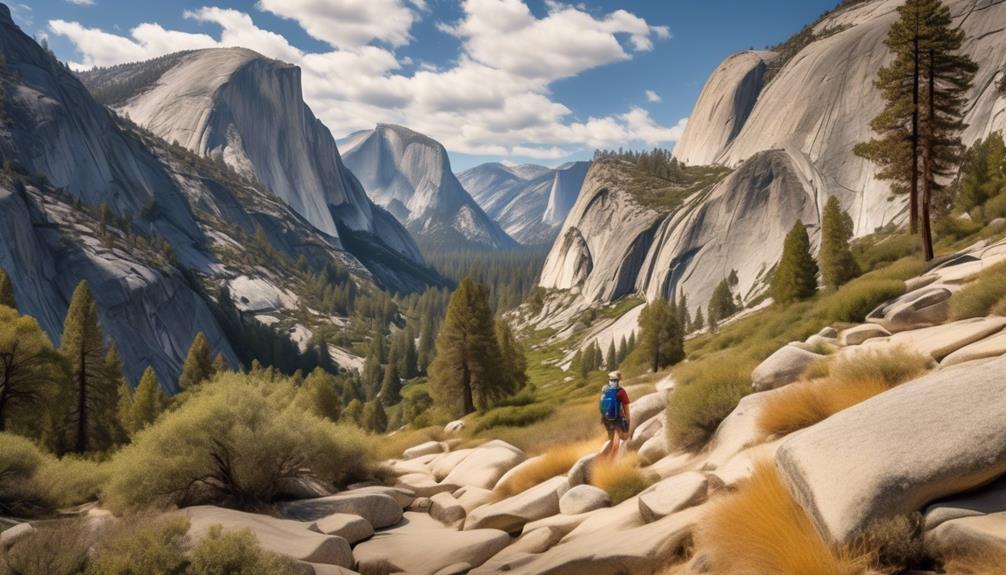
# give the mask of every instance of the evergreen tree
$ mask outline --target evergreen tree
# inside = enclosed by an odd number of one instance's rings
[[[104,336],[99,324],[96,304],[85,281],[81,281],[74,291],[64,325],[60,351],[69,365],[70,379],[67,410],[63,425],[62,446],[65,450],[81,453],[103,451],[111,446],[115,439],[118,426],[117,417],[108,417],[115,414],[118,398],[118,388],[115,380],[105,374],[105,359]]]
[[[203,382],[210,380],[215,375],[211,351],[203,332],[198,332],[191,345],[179,379],[179,385],[182,390],[188,390]]]
[[[975,209],[1006,190],[1006,145],[1000,132],[993,132],[987,138],[977,141],[967,153],[961,171],[961,179],[956,199],[955,206],[961,213],[972,213]]]
[[[708,307],[709,317],[719,321],[727,318],[736,313],[737,309],[732,291],[730,286],[729,279],[723,279],[714,290],[709,302]]]
[[[624,361],[628,354],[628,346],[627,341],[624,335],[623,335],[620,341],[616,354],[616,359],[619,365]]]
[[[615,371],[618,367],[617,354],[616,349],[614,343],[614,339],[612,339],[607,350],[605,359],[607,368],[610,371]]]
[[[389,362],[385,370],[380,394],[380,398],[382,403],[389,406],[397,404],[401,401],[401,381],[399,375],[397,362]]]
[[[124,379],[118,387],[118,395],[116,412],[119,425],[130,437],[135,431],[135,427],[133,423],[133,406],[134,392]]]
[[[343,413],[343,419],[350,421],[362,427],[363,425],[363,420],[362,418],[364,405],[360,399],[354,397],[347,405]]]
[[[418,358],[418,352],[415,337],[412,329],[406,329],[404,333],[405,342],[403,354],[401,360],[400,374],[404,379],[409,380],[415,378],[419,375]]]
[[[676,310],[665,299],[658,299],[646,305],[639,317],[640,337],[640,343],[643,356],[654,372],[677,363],[684,359],[683,338],[683,332],[680,327]]]
[[[8,275],[4,269],[0,268],[0,306],[5,306],[16,310],[17,308],[12,283]]]
[[[818,267],[810,252],[810,244],[809,237],[802,222],[797,221],[785,239],[783,254],[772,279],[771,290],[774,300],[778,303],[788,303],[794,301],[808,299],[816,293]]]
[[[679,325],[685,334],[689,333],[691,324],[691,320],[687,305],[687,298],[682,290],[679,301],[677,304],[678,318]]]
[[[433,318],[429,315],[425,315],[422,321],[417,357],[418,371],[421,373],[426,373],[434,355],[434,346],[435,344]]]
[[[513,382],[506,381],[501,376],[501,360],[486,289],[466,277],[451,297],[446,317],[440,331],[437,341],[435,358],[430,366],[431,390],[436,401],[452,416],[462,416],[475,410],[485,410],[514,391]]]
[[[218,352],[213,362],[213,372],[216,374],[222,373],[228,370],[228,364],[222,352]]]
[[[169,400],[159,384],[155,373],[151,367],[146,368],[133,395],[132,404],[132,412],[129,421],[131,428],[127,429],[131,435],[145,428],[155,422],[160,415],[167,408]]]
[[[592,363],[594,370],[600,370],[604,368],[604,357],[599,344],[596,340],[593,345],[594,358]]]
[[[691,331],[698,331],[702,330],[705,326],[705,322],[703,316],[701,307],[696,310],[696,314],[691,326]]]
[[[15,430],[22,424],[29,429],[46,419],[59,385],[64,381],[66,375],[64,365],[49,340],[34,318],[20,315],[12,308],[0,305],[0,432]]]
[[[589,368],[584,359],[584,354],[582,350],[578,349],[575,353],[571,362],[571,370],[578,374],[580,378],[585,380],[589,374]]]
[[[383,364],[386,358],[386,354],[384,346],[384,337],[381,329],[376,329],[371,339],[369,352],[364,364],[363,377],[363,382],[366,398],[370,402],[378,393],[383,382],[384,372]]]
[[[514,335],[510,326],[506,321],[501,320],[496,322],[496,337],[499,345],[504,377],[509,382],[513,390],[522,389],[528,382],[527,372],[527,363],[523,348]]]
[[[381,401],[375,400],[367,403],[363,408],[362,416],[363,426],[370,431],[376,433],[383,433],[387,430],[388,424],[388,420],[386,412]]]
[[[306,398],[308,410],[315,415],[333,421],[339,421],[342,410],[342,405],[337,390],[337,382],[334,376],[319,366],[309,374],[302,384],[301,393]],[[348,381],[346,387],[349,387]]]
[[[633,352],[637,345],[637,340],[636,331],[631,332],[629,337],[627,351],[627,355]]]
[[[838,200],[835,196],[831,196],[827,202],[822,217],[820,260],[821,273],[824,284],[830,289],[834,290],[843,285],[858,275],[858,266],[851,251],[849,243],[853,234],[853,223],[848,214],[842,210]]]
[[[123,387],[129,387],[123,374],[123,364],[116,345],[113,343],[108,346],[103,368],[103,376],[108,380],[105,385],[109,389],[115,388],[116,403],[107,403],[104,411],[101,415],[101,419],[113,421],[115,442],[120,443],[126,442],[128,438],[127,430],[122,426],[118,413],[118,401]]]

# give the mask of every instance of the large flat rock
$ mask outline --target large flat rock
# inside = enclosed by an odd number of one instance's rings
[[[472,486],[487,489],[492,489],[503,475],[512,468],[525,460],[527,456],[522,450],[499,440],[494,440],[473,450],[462,460],[443,478],[442,482],[462,486]]]
[[[700,504],[706,500],[708,481],[705,475],[699,472],[687,472],[665,479],[651,486],[638,495],[639,512],[644,521],[650,522],[655,521],[689,507]]]
[[[756,391],[764,391],[784,386],[797,380],[809,365],[815,361],[825,356],[808,351],[796,345],[790,344],[780,348],[757,366],[752,373],[752,388]]]
[[[942,359],[940,364],[945,367],[976,360],[997,357],[1006,355],[1006,331],[1001,331],[978,341],[965,346],[951,353]]]
[[[482,506],[470,513],[464,523],[464,530],[488,528],[498,529],[511,533],[518,533],[526,523],[559,513],[559,500],[569,488],[569,481],[564,477],[554,477],[517,495],[492,504]]]
[[[319,498],[294,501],[280,505],[280,510],[285,516],[303,521],[315,521],[336,513],[341,513],[357,515],[367,520],[376,530],[394,525],[401,519],[403,510],[398,501],[391,496],[383,493],[349,493]]]
[[[631,422],[635,429],[661,413],[666,409],[667,401],[667,393],[658,391],[643,396],[631,402],[630,407]]]
[[[874,349],[887,346],[903,347],[931,357],[936,361],[941,361],[952,353],[1001,331],[1006,325],[1006,318],[995,316],[967,319],[943,325],[897,333],[886,339],[874,339],[861,346],[861,349]]]
[[[341,537],[323,534],[310,530],[303,523],[256,514],[211,506],[188,507],[181,511],[189,518],[190,524],[189,536],[197,542],[205,537],[213,526],[220,525],[225,532],[229,531],[250,530],[254,535],[263,549],[305,562],[336,565],[349,568],[353,566],[353,554],[348,542]]]
[[[915,512],[934,500],[977,487],[1006,472],[1006,402],[1002,401],[1006,390],[1006,357],[988,362],[972,363],[941,369],[854,406],[784,441],[777,454],[777,463],[795,495],[823,532],[835,542],[846,543],[875,521]]]
[[[374,530],[371,524],[361,517],[357,515],[341,513],[335,513],[310,524],[310,529],[326,535],[336,535],[346,539],[351,546],[373,535]]]

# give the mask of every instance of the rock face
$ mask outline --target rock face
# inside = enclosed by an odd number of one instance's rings
[[[947,495],[964,492],[988,482],[1006,472],[1006,437],[1000,432],[1006,423],[1006,405],[1001,401],[1006,385],[1001,375],[1006,369],[1006,357],[986,362],[976,362],[943,369],[903,385],[846,410],[783,442],[776,460],[793,493],[821,529],[835,542],[847,542],[875,521],[921,510],[926,504]],[[855,460],[855,472],[850,473],[849,462]]]
[[[778,350],[758,365],[752,373],[752,388],[756,391],[763,391],[777,388],[796,381],[799,377],[810,364],[825,356],[810,352],[795,345],[786,345]]]
[[[371,197],[397,218],[419,239],[432,244],[453,245],[457,242],[492,248],[511,248],[517,245],[475,202],[451,171],[448,154],[441,144],[426,136],[400,126],[381,124],[374,130],[355,134],[344,144],[344,162],[360,181]]]
[[[458,174],[459,181],[488,215],[499,223],[506,233],[524,245],[551,245],[578,195],[590,162],[571,162],[554,169],[533,165],[508,166],[500,163],[489,163],[480,165]]]
[[[82,73],[81,77],[98,95],[112,93],[119,96],[109,103],[117,112],[169,142],[174,142],[199,155],[221,160],[242,175],[254,178],[319,230],[335,238],[345,234],[365,236],[373,244],[416,264],[423,261],[412,238],[396,221],[370,201],[362,186],[343,164],[333,136],[303,101],[299,67],[269,59],[244,48],[219,48],[176,54],[151,62],[142,62]],[[363,261],[371,255],[353,238],[345,238],[343,244]],[[155,67],[161,74],[156,76],[147,71]],[[135,79],[139,77],[149,78],[149,85]]]

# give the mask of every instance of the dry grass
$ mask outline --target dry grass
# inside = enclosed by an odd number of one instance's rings
[[[596,398],[593,393],[589,399],[581,403],[568,404],[556,410],[547,418],[524,427],[497,427],[487,432],[486,436],[508,442],[530,453],[544,453],[553,448],[596,438],[603,429],[601,425]]]
[[[839,412],[869,399],[919,375],[929,367],[929,360],[921,355],[898,349],[887,353],[870,353],[858,354],[854,359],[845,359],[830,366],[827,378],[795,383],[776,391],[765,401],[758,415],[758,426],[766,436],[782,436],[815,424]]]
[[[849,553],[834,551],[817,531],[805,513],[792,498],[773,463],[763,460],[755,465],[754,474],[733,493],[727,495],[713,504],[698,526],[696,533],[696,548],[708,557],[712,574],[805,575],[850,575],[862,573],[866,567],[866,561]]]
[[[507,482],[496,490],[501,497],[509,497],[554,477],[567,473],[574,463],[589,453],[599,451],[602,444],[600,439],[595,439],[568,444],[556,446],[549,449],[542,454],[541,458],[521,469],[518,473],[511,475]]]
[[[978,278],[953,295],[950,301],[951,307],[951,318],[956,320],[984,316],[1002,306],[998,305],[1006,298],[1006,261],[984,269]]]
[[[382,459],[396,458],[401,457],[405,449],[430,441],[442,441],[446,436],[441,427],[433,426],[414,430],[410,429],[399,431],[393,434],[381,437],[376,443],[378,456]]]
[[[632,497],[650,486],[652,482],[639,468],[637,456],[633,453],[615,459],[599,458],[591,465],[590,474],[590,484],[606,491],[611,499],[613,506]]]

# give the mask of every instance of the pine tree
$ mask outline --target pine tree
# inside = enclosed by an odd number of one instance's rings
[[[182,390],[188,390],[203,382],[210,380],[215,375],[210,348],[203,332],[198,332],[191,345],[179,379],[179,385]]]
[[[499,346],[496,340],[494,324],[486,289],[466,277],[451,297],[446,317],[437,340],[436,357],[430,367],[431,391],[438,404],[453,416],[462,416],[475,410],[485,410],[514,391],[513,382],[505,381],[502,374]]]
[[[419,375],[418,358],[418,352],[414,334],[411,328],[404,331],[405,342],[404,351],[401,360],[401,375],[404,379],[409,380],[415,378]]]
[[[797,221],[785,239],[783,254],[772,279],[771,289],[774,300],[778,303],[788,303],[794,301],[808,299],[816,293],[818,267],[810,252],[810,244],[809,237],[802,222]]]
[[[228,364],[223,354],[218,352],[213,362],[213,372],[216,374],[222,373],[228,370]]]
[[[682,290],[679,301],[677,304],[678,318],[679,324],[684,333],[690,333],[691,320],[687,305],[687,298]]]
[[[613,371],[618,368],[618,364],[616,350],[614,343],[614,339],[612,339],[607,350],[606,355],[606,366],[609,371]]]
[[[130,434],[134,434],[155,422],[160,415],[167,408],[168,398],[159,385],[156,375],[152,368],[147,366],[133,395],[131,416],[129,420],[131,427]]]
[[[727,318],[733,315],[737,310],[730,284],[729,279],[724,279],[715,288],[709,302],[708,309],[709,317],[719,321]]]
[[[114,379],[105,374],[105,359],[104,336],[99,324],[97,306],[90,293],[86,281],[81,281],[74,291],[64,324],[60,352],[69,364],[70,380],[67,411],[63,426],[62,443],[64,449],[78,453],[103,451],[113,444],[118,426],[117,418],[108,416],[115,413],[118,399],[118,388]]]
[[[1006,145],[1000,132],[993,132],[987,138],[977,141],[967,153],[961,171],[961,182],[955,200],[955,206],[961,213],[971,213],[992,198],[1006,190]]]
[[[605,364],[604,359],[603,353],[597,341],[595,341],[593,345],[594,358],[592,363],[594,370],[599,370],[603,369]]]
[[[528,381],[527,372],[527,363],[523,348],[517,340],[509,324],[505,320],[496,321],[496,337],[499,345],[504,377],[509,382],[511,387],[516,390],[524,388]]]
[[[5,306],[13,309],[17,309],[12,283],[8,275],[4,269],[0,268],[0,306]]]
[[[340,420],[343,404],[340,400],[337,390],[337,381],[330,373],[319,366],[309,374],[302,384],[301,392],[308,401],[308,410],[316,416],[335,421]],[[346,388],[350,387],[347,381]]]
[[[627,351],[627,355],[632,353],[636,348],[637,344],[637,340],[636,331],[631,332],[629,337]]]
[[[678,322],[678,315],[675,309],[664,299],[657,299],[646,306],[641,313],[639,318],[640,336],[640,343],[643,356],[654,372],[677,363],[684,359],[683,338],[683,333]]]
[[[701,307],[696,310],[696,314],[691,326],[691,331],[698,331],[702,330],[705,326],[705,322],[703,316]]]
[[[860,271],[851,251],[849,243],[853,234],[853,226],[852,221],[848,214],[842,210],[837,197],[831,196],[827,202],[822,217],[820,260],[820,266],[823,283],[830,289],[835,290],[857,276]]]
[[[419,345],[417,352],[417,357],[418,371],[421,373],[426,373],[433,358],[435,341],[433,320],[429,314],[423,317],[420,333]]]
[[[626,337],[623,335],[620,341],[616,354],[616,359],[619,365],[624,362],[628,354],[628,347]]]
[[[363,418],[362,420],[364,405],[360,399],[354,397],[346,406],[346,408],[343,413],[343,419],[350,421],[362,427],[363,425]]]
[[[401,401],[401,381],[399,375],[397,362],[390,362],[385,369],[380,395],[380,399],[382,403],[388,406],[395,405]]]
[[[364,427],[370,431],[376,433],[383,433],[387,430],[388,424],[388,420],[386,412],[381,401],[375,400],[367,403],[363,408],[362,418]]]
[[[586,365],[584,361],[584,355],[582,350],[578,349],[575,353],[571,361],[571,370],[578,374],[580,378],[585,380],[589,373],[589,366]]]
[[[135,426],[133,422],[133,404],[134,392],[124,379],[119,386],[116,412],[119,425],[130,437],[135,431]]]
[[[103,366],[103,377],[107,380],[105,386],[110,389],[115,388],[116,402],[107,404],[104,408],[105,411],[101,414],[101,419],[113,421],[114,439],[115,443],[124,443],[128,438],[127,430],[121,425],[117,409],[121,389],[129,386],[123,374],[123,364],[116,345],[112,343],[108,347]]]
[[[363,382],[366,398],[368,401],[373,399],[378,393],[383,382],[384,373],[384,369],[383,365],[386,358],[383,333],[381,329],[377,329],[372,336],[368,355],[365,361],[363,373]]]
[[[30,427],[45,419],[50,409],[58,387],[65,379],[65,368],[60,357],[53,348],[51,343],[34,318],[20,315],[12,308],[0,305],[0,432],[8,431],[22,423]]]

